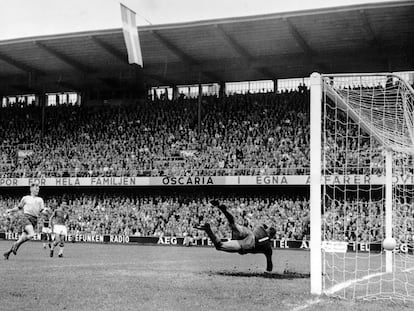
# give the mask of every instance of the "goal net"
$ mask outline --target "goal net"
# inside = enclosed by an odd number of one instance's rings
[[[414,300],[414,187],[414,91],[407,82],[392,74],[321,75],[312,74],[311,82],[311,293],[324,294],[353,299],[391,299]],[[386,239],[397,243],[382,243]]]

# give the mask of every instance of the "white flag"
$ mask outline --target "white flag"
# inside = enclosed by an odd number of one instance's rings
[[[143,65],[142,54],[139,40],[138,31],[136,24],[136,19],[135,17],[136,13],[127,7],[120,3],[121,7],[121,15],[123,27],[123,32],[128,54],[128,60],[129,64],[136,63],[142,67]]]

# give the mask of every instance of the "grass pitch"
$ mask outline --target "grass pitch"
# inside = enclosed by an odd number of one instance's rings
[[[367,302],[357,302],[314,297],[309,294],[310,281],[309,276],[309,253],[305,251],[285,250],[275,250],[273,257],[275,271],[271,274],[264,274],[265,259],[263,255],[241,255],[218,252],[214,248],[190,247],[121,245],[109,245],[70,243],[66,244],[64,258],[49,258],[49,250],[44,250],[41,243],[29,242],[22,246],[17,256],[11,255],[8,261],[3,260],[0,265],[0,310],[190,310],[290,310],[294,311],[305,310],[410,310],[414,306],[381,301]],[[11,245],[11,241],[0,241],[0,249],[2,253]]]

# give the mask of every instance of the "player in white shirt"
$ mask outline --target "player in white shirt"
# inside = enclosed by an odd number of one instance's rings
[[[23,209],[22,224],[22,234],[19,239],[19,240],[14,243],[8,251],[3,254],[5,260],[8,260],[11,253],[15,255],[17,254],[17,251],[20,246],[27,241],[32,239],[35,234],[35,229],[37,225],[37,221],[41,214],[47,214],[48,210],[45,208],[43,199],[40,197],[38,195],[40,188],[38,183],[30,183],[30,195],[27,195],[22,198],[19,204],[15,207],[6,211],[8,213],[13,213]]]

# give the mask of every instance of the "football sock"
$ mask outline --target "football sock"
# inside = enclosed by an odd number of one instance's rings
[[[218,249],[221,247],[222,243],[220,239],[212,232],[211,228],[207,228],[205,231],[213,243],[217,250]]]
[[[220,209],[227,219],[230,224],[234,224],[235,222],[234,216],[230,213],[227,210],[225,206],[226,205],[222,205],[221,204]]]

